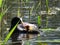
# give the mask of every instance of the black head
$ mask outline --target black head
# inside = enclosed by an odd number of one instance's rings
[[[18,25],[19,24],[21,24],[21,22],[20,18],[16,17],[14,17],[11,22],[11,26],[14,27],[17,23],[19,21]]]

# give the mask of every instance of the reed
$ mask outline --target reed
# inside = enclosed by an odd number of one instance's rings
[[[47,18],[49,14],[49,9],[50,11],[48,4],[49,4],[48,0],[46,0],[46,10],[47,14],[46,19],[46,28],[48,28],[48,18]]]
[[[7,35],[4,40],[4,42],[0,45],[5,45],[6,42],[7,44],[7,42],[14,31],[17,26],[19,22],[19,20],[17,23],[11,30]]]
[[[1,9],[2,5],[3,0],[0,0],[0,7]]]

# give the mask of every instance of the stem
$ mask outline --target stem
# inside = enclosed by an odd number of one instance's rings
[[[48,4],[48,0],[46,0],[46,10],[47,14],[46,19],[46,29],[48,25],[48,17],[47,19],[48,15],[49,11],[48,12],[49,9]]]

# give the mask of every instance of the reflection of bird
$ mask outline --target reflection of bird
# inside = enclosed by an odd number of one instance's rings
[[[22,32],[20,33],[24,35],[24,38],[28,39],[33,38],[39,34],[37,26],[35,24],[31,24],[27,22],[23,22],[17,26],[17,28]],[[19,37],[20,37],[20,36],[19,35]]]
[[[11,27],[9,31],[11,31],[11,29],[17,24],[18,21],[19,21],[18,25],[11,36],[12,39],[12,42],[18,41],[18,40],[22,40],[19,37],[23,38],[23,37],[28,39],[33,38],[38,35],[37,34],[39,34],[39,32],[37,31],[38,28],[37,28],[37,26],[33,24],[31,24],[26,22],[23,22],[21,18],[18,18],[18,17],[14,17],[11,22]],[[21,43],[16,43],[12,45],[21,45]],[[23,34],[22,37],[21,37],[21,34]],[[19,38],[19,39],[18,38]]]

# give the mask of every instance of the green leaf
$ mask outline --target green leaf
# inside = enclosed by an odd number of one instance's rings
[[[2,1],[4,0],[0,0],[0,7],[2,7]]]
[[[18,17],[21,17],[22,16],[20,12],[20,9],[18,7]]]
[[[2,45],[4,45],[8,40],[14,31],[17,26],[19,22],[17,22],[17,23],[11,30],[7,35]]]
[[[26,0],[27,3],[29,0]]]
[[[38,24],[40,27],[41,23],[41,16],[38,16]]]
[[[46,11],[48,12],[49,7],[48,6],[48,0],[46,0]]]
[[[2,18],[8,10],[10,7],[10,5],[6,10],[0,13],[0,20],[1,22]]]

